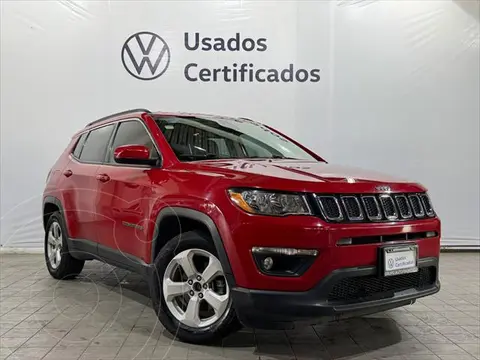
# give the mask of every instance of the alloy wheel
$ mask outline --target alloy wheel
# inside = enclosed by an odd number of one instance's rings
[[[163,279],[163,293],[166,304],[171,313],[180,323],[193,328],[203,328],[212,325],[220,319],[230,307],[229,290],[220,261],[211,253],[202,249],[188,249],[175,256],[167,266]]]
[[[47,248],[47,254],[51,268],[53,269],[57,269],[61,261],[62,255],[62,243],[63,237],[61,228],[59,222],[53,221],[49,229],[47,240],[48,241]]]

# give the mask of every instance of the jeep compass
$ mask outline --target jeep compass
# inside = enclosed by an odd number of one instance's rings
[[[86,260],[99,260],[141,274],[149,283],[153,308],[166,329],[183,341],[201,344],[217,340],[243,326],[267,329],[291,329],[297,326],[364,315],[412,304],[416,299],[439,292],[438,265],[440,242],[440,223],[425,188],[418,184],[371,172],[328,164],[321,157],[277,130],[249,119],[186,113],[153,112],[135,109],[96,120],[74,135],[70,143],[48,173],[43,200],[43,220],[45,231],[45,260],[49,272],[55,279],[72,279],[81,272]]]

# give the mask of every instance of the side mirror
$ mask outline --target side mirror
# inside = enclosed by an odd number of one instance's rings
[[[124,164],[150,165],[154,165],[157,163],[157,159],[150,159],[150,150],[146,146],[142,145],[124,145],[117,147],[114,151],[114,159],[117,163]]]

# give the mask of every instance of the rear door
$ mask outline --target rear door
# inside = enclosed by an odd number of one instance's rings
[[[71,155],[71,160],[64,172],[64,174],[67,178],[64,183],[65,189],[65,203],[71,204],[66,211],[71,212],[75,219],[74,224],[77,225],[70,229],[70,236],[74,239],[87,240],[93,243],[97,242],[97,221],[95,203],[97,197],[98,181],[96,177],[99,167],[104,160],[110,138],[112,135],[115,125],[111,124],[94,129],[81,135],[80,139]]]
[[[159,152],[149,132],[143,122],[139,119],[129,119],[119,123],[109,149],[105,163],[100,167],[97,174],[101,179],[98,185],[98,195],[96,203],[96,212],[98,217],[99,255],[115,262],[120,262],[124,265],[133,265],[140,260],[146,262],[150,261],[146,252],[148,240],[147,233],[150,226],[149,215],[160,188],[152,186],[154,180],[151,173],[155,172],[155,181],[161,180],[164,173],[160,168],[143,165],[129,165],[116,163],[113,157],[114,148],[124,145],[144,145],[150,149],[150,158],[159,160]]]

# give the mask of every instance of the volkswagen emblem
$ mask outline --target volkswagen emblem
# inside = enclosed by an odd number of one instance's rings
[[[389,269],[393,269],[394,267],[394,259],[390,258],[388,261],[388,267]]]
[[[143,31],[131,35],[125,42],[122,48],[121,56],[123,65],[129,74],[138,79],[143,80],[153,80],[164,74],[168,67],[170,62],[170,50],[166,42],[158,35],[152,32]]]

